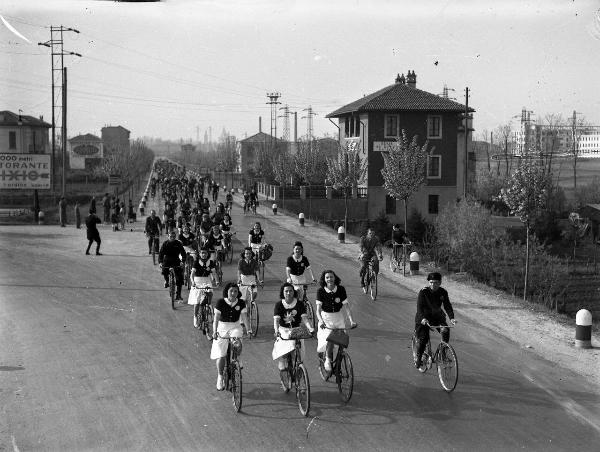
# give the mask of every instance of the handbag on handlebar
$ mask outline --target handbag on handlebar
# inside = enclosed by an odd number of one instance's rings
[[[349,336],[345,331],[341,330],[332,330],[327,338],[327,341],[339,346],[347,348],[349,344]]]

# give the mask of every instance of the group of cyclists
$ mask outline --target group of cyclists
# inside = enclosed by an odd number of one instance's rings
[[[216,272],[221,260],[225,237],[231,238],[233,226],[230,213],[233,201],[232,191],[226,192],[227,206],[217,202],[219,195],[213,197],[214,213],[210,212],[210,202],[202,196],[199,184],[186,180],[185,175],[171,168],[167,171],[163,168],[156,172],[154,187],[159,188],[165,203],[164,225],[153,209],[146,221],[145,231],[148,237],[149,253],[156,244],[163,228],[167,230],[168,238],[162,245],[158,253],[166,288],[170,268],[174,268],[176,277],[176,299],[182,302],[181,289],[184,283],[183,264],[191,261],[190,290],[187,303],[194,306],[194,326],[198,328],[198,314],[201,304],[212,304],[212,288],[219,283]],[[224,390],[223,374],[227,349],[230,337],[242,338],[245,329],[247,335],[252,333],[248,317],[248,290],[256,298],[258,284],[263,283],[259,278],[259,262],[264,259],[265,233],[260,222],[255,222],[248,234],[247,244],[241,253],[237,268],[237,281],[226,283],[221,296],[213,306],[213,338],[210,356],[217,363],[217,390]],[[308,320],[307,307],[304,303],[304,286],[312,282],[317,282],[301,242],[297,241],[293,246],[285,267],[286,281],[280,286],[279,299],[274,306],[273,324],[275,341],[273,346],[272,357],[281,372],[287,372],[287,354],[293,351],[295,342],[287,340],[292,330],[303,325],[311,335],[315,333],[313,325]],[[324,353],[324,370],[331,372],[334,346],[327,339],[331,329],[343,328],[356,326],[351,310],[346,290],[337,274],[329,269],[320,274],[316,296],[317,353]],[[441,287],[441,274],[431,272],[427,277],[428,285],[419,292],[415,320],[415,334],[417,341],[416,367],[422,367],[421,357],[429,337],[430,325],[438,326],[444,342],[449,341],[446,313],[454,325],[454,313],[446,290]],[[379,261],[383,259],[382,242],[370,227],[360,241],[360,259],[362,264],[359,274],[362,286],[365,291],[365,273],[370,261],[377,272]],[[243,211],[258,202],[255,191],[244,192]],[[407,241],[406,235],[394,224],[392,240],[398,246]],[[179,206],[181,221],[171,222]],[[189,195],[198,205],[191,209]],[[238,345],[241,353],[241,340]]]

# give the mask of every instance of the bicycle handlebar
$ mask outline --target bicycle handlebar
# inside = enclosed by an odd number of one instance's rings
[[[324,324],[323,324],[319,327],[323,329],[328,329],[333,331],[340,330],[345,331],[343,330],[350,329],[354,329],[358,327],[358,325],[356,322],[355,324],[350,326],[350,328],[333,328],[329,327]]]

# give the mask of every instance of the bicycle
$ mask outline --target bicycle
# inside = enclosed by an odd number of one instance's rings
[[[251,332],[248,336],[251,338],[257,336],[259,321],[259,313],[258,306],[255,300],[254,290],[257,286],[254,284],[243,284],[239,283],[238,286],[241,287],[247,287],[250,289],[246,291],[246,296],[245,300],[248,313],[248,318],[250,325]]]
[[[431,350],[431,339],[429,338],[424,352],[422,358],[422,365],[418,370],[423,373],[430,369],[435,362],[438,372],[438,377],[441,385],[444,390],[449,393],[455,389],[457,382],[459,369],[457,356],[453,346],[441,340],[433,354]],[[411,343],[414,362],[416,366],[417,354],[416,329],[412,336]],[[427,326],[431,330],[435,329],[441,335],[440,328],[450,328],[453,326],[440,325],[442,326]]]
[[[251,201],[250,204],[250,208],[252,212],[253,215],[256,215],[257,213],[257,208],[258,202],[256,201]]]
[[[215,252],[215,272],[217,284],[219,286],[223,285],[222,284],[223,279],[222,262],[224,260],[223,253],[221,249],[217,249],[219,250],[211,250],[211,253]]]
[[[228,233],[224,233],[224,240],[223,240],[225,259],[229,265],[230,263],[231,265],[233,258],[234,252],[232,244],[232,235],[234,235],[237,233],[233,232],[234,233],[226,232]]]
[[[410,242],[407,243],[393,243],[392,248],[390,254],[390,259],[389,263],[391,272],[396,272],[400,266],[403,268],[403,276],[406,276],[406,269],[407,257],[409,254],[406,249],[413,244]],[[402,251],[400,254],[400,247],[402,247]]]
[[[257,254],[258,258],[258,271],[259,283],[261,287],[261,289],[264,288],[265,263],[263,252],[263,250],[266,245],[267,244],[261,244]]]
[[[308,298],[307,294],[308,284],[303,284],[303,297],[302,301],[306,307],[306,311],[307,317],[312,328],[316,328],[316,322],[317,318],[313,307]],[[311,284],[315,284],[314,280]],[[298,287],[294,284],[294,288]]]
[[[320,328],[330,329],[332,332],[326,340],[338,346],[337,353],[333,362],[331,371],[327,371],[324,366],[325,362],[325,353],[318,353],[319,365],[319,372],[321,377],[324,381],[328,381],[331,375],[335,375],[338,390],[343,401],[347,403],[350,399],[353,393],[354,377],[352,362],[350,356],[346,350],[349,344],[349,337],[345,329],[335,328],[330,328],[324,325]],[[354,324],[351,329],[358,327]]]
[[[232,400],[236,413],[240,411],[242,404],[242,367],[239,359],[239,355],[241,347],[241,343],[239,338],[232,337],[228,337],[228,345],[226,357],[226,362],[224,367],[223,376],[225,386],[225,390],[232,392]],[[216,338],[222,337],[217,332],[214,337]]]
[[[184,282],[187,289],[190,290],[192,285],[192,282],[190,277],[192,268],[193,266],[194,256],[193,254],[188,252],[186,258],[186,260],[184,266]]]
[[[212,293],[212,286],[207,284],[198,287],[204,294],[206,298],[201,304],[197,315],[198,323],[197,329],[204,335],[205,335],[207,340],[212,340],[213,334],[212,330],[214,313],[211,303]]]
[[[159,236],[155,234],[150,234],[149,237],[152,241],[151,250],[153,265],[157,265],[157,259],[159,244]]]
[[[168,281],[169,293],[171,301],[171,304],[172,310],[175,310],[176,288],[176,278],[175,271],[174,267],[170,267],[169,270]]]
[[[310,408],[310,384],[307,371],[302,361],[301,352],[301,339],[307,339],[313,336],[304,328],[298,327],[292,329],[289,339],[285,339],[278,332],[277,336],[282,340],[294,340],[294,350],[287,354],[287,365],[286,369],[280,371],[280,377],[283,390],[288,393],[294,383],[296,394],[296,398],[300,412],[303,416],[307,416]]]
[[[369,293],[372,300],[375,301],[377,297],[378,289],[378,272],[375,271],[373,258],[371,258],[368,263],[368,265],[365,276],[365,293]]]

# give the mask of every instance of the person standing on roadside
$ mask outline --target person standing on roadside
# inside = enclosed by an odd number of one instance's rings
[[[85,221],[87,232],[88,245],[85,254],[88,255],[91,253],[89,251],[91,246],[94,241],[96,242],[96,255],[102,255],[99,250],[100,250],[101,241],[99,232],[96,225],[101,223],[101,220],[90,210],[89,214]]]
[[[64,196],[62,196],[60,200],[58,205],[59,207],[59,218],[61,227],[65,227],[67,222],[67,202]]]
[[[74,209],[76,221],[76,228],[79,229],[81,228],[81,219],[80,206],[79,202],[76,202]]]
[[[111,205],[110,198],[107,192],[105,195],[102,200],[103,212],[103,217],[104,223],[109,223],[110,221],[110,209]]]
[[[90,207],[89,209],[92,213],[96,214],[97,210],[96,205],[96,200],[95,196],[92,196],[90,203]]]

